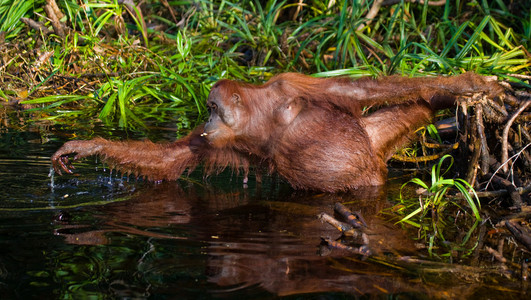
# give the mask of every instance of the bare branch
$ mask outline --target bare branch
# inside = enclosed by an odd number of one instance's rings
[[[504,163],[509,160],[508,159],[508,138],[509,130],[513,123],[520,113],[522,113],[531,103],[531,101],[526,101],[511,117],[508,121],[504,129],[502,137],[502,152],[501,161],[504,165],[502,167],[503,172],[506,173],[508,172],[508,164]]]
[[[372,7],[371,8],[365,17],[367,20],[366,22],[359,25],[357,29],[357,31],[361,31],[366,26],[368,26],[377,15],[381,6],[384,1],[385,0],[375,0]]]

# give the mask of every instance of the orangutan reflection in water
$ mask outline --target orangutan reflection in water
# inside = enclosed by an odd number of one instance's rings
[[[219,295],[263,290],[276,295],[286,295],[321,292],[343,292],[356,295],[374,295],[392,293],[426,292],[421,286],[400,278],[401,274],[376,263],[363,260],[360,256],[333,250],[326,253],[320,250],[321,237],[336,239],[341,236],[333,227],[318,220],[317,215],[321,212],[333,213],[334,202],[342,202],[351,209],[361,211],[368,224],[370,245],[376,255],[409,255],[415,250],[400,229],[382,219],[377,213],[387,206],[384,192],[379,188],[346,194],[314,194],[295,192],[286,196],[242,189],[235,192],[224,192],[196,187],[181,189],[176,183],[164,183],[147,187],[133,195],[131,200],[64,213],[73,215],[87,212],[95,217],[91,224],[69,221],[67,217],[57,223],[56,234],[64,237],[67,243],[82,245],[106,245],[110,250],[125,244],[131,249],[133,256],[127,265],[112,266],[129,273],[142,273],[145,280],[145,287],[152,293],[183,288],[182,283],[172,280],[175,273],[186,273],[197,281],[187,289],[208,289],[208,294]],[[119,278],[120,286],[135,286],[140,289],[138,281]],[[162,278],[163,283],[149,281],[151,277]],[[270,197],[283,200],[267,201]]]

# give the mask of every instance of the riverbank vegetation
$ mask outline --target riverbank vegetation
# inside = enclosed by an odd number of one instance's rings
[[[52,120],[56,122],[82,118],[97,118],[104,122],[125,127],[139,127],[148,118],[158,119],[170,114],[180,115],[184,127],[192,126],[206,116],[204,100],[212,84],[222,77],[260,83],[277,73],[292,71],[327,76],[343,75],[358,76],[379,76],[399,73],[405,76],[423,76],[435,74],[455,74],[469,70],[527,84],[518,74],[527,74],[530,66],[529,47],[531,36],[529,7],[519,2],[506,4],[500,1],[449,1],[443,6],[395,1],[317,1],[309,3],[294,1],[244,1],[236,3],[224,1],[145,1],[138,5],[133,1],[14,1],[2,1],[0,8],[2,67],[0,96],[6,103],[19,103],[27,107],[38,108],[40,115],[34,118]]]

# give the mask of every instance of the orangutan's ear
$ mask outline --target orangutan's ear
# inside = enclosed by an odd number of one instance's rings
[[[239,94],[237,93],[233,93],[231,99],[232,103],[236,104],[240,104],[241,100],[241,98]]]
[[[275,114],[275,119],[279,124],[284,125],[288,125],[292,123],[300,113],[304,106],[302,99],[298,98],[293,98],[276,109]]]

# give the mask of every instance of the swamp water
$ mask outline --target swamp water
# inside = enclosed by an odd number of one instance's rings
[[[194,173],[190,179],[156,184],[112,174],[92,158],[76,164],[75,175],[50,177],[50,156],[64,142],[53,133],[4,131],[0,136],[0,299],[62,299],[109,298],[192,299],[227,298],[269,299],[284,296],[291,298],[398,298],[402,299],[447,298],[524,298],[527,288],[498,274],[495,268],[478,272],[478,267],[466,272],[466,266],[448,270],[448,264],[403,262],[400,257],[427,257],[417,251],[408,233],[385,218],[379,212],[390,205],[383,191],[362,191],[338,195],[294,192],[288,185],[268,176],[260,188],[251,177],[249,186],[244,189],[241,177],[227,172],[202,182],[200,173]],[[337,239],[341,235],[329,225],[318,220],[317,216],[321,211],[332,215],[334,202],[343,202],[349,209],[361,211],[370,228],[370,245],[377,254],[367,258],[322,246],[321,238]]]

